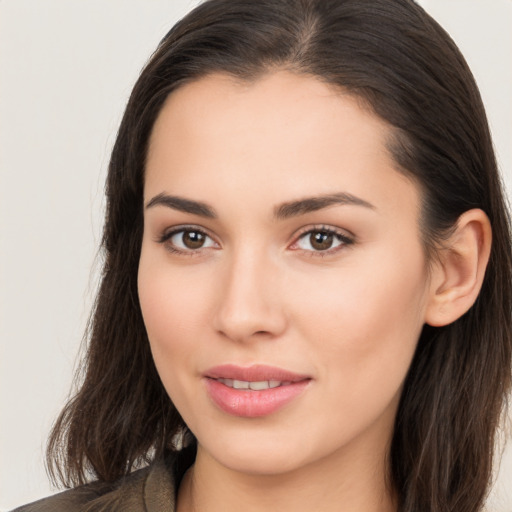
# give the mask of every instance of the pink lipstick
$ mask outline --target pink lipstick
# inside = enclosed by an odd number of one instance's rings
[[[310,376],[297,374],[280,368],[263,365],[256,365],[249,367],[242,367],[234,365],[222,365],[210,369],[204,374],[206,389],[211,399],[222,411],[235,416],[251,418],[265,416],[276,412],[301,394],[308,385],[311,380]]]

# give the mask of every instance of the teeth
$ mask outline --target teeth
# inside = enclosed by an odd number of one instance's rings
[[[249,385],[250,389],[253,390],[261,390],[268,389],[270,388],[269,381],[261,381],[259,382],[251,382]]]
[[[217,380],[227,386],[235,389],[248,390],[252,390],[256,391],[275,388],[284,384],[291,384],[291,382],[284,383],[280,381],[271,380],[269,381],[253,381],[255,382],[237,380],[233,379],[229,379],[219,378]]]
[[[233,388],[236,389],[249,389],[250,383],[246,381],[233,380]]]

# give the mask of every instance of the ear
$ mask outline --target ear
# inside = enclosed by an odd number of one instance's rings
[[[486,214],[480,209],[473,209],[466,212],[459,217],[455,230],[439,251],[438,258],[432,271],[429,295],[426,311],[425,322],[432,326],[445,326],[455,321],[468,311],[475,301],[481,288],[490,254],[492,238],[492,232],[489,220]]]

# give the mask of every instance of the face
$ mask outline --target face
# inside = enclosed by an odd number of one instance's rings
[[[168,99],[153,128],[147,162],[144,195],[144,232],[138,279],[141,306],[156,366],[167,392],[198,441],[200,451],[227,468],[261,474],[273,474],[297,469],[317,462],[383,451],[389,442],[401,389],[424,321],[429,285],[419,227],[419,192],[414,184],[397,171],[385,144],[390,132],[386,124],[362,108],[356,100],[312,78],[281,71],[270,74],[249,85],[222,75],[212,75],[178,89]]]

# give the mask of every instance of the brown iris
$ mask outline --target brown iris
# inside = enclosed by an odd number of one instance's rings
[[[189,230],[191,231],[184,231],[182,237],[183,244],[190,249],[197,249],[202,247],[205,241],[205,235],[199,231],[195,231]]]
[[[334,235],[331,233],[319,231],[310,233],[310,243],[313,248],[320,251],[329,249],[332,245]]]

